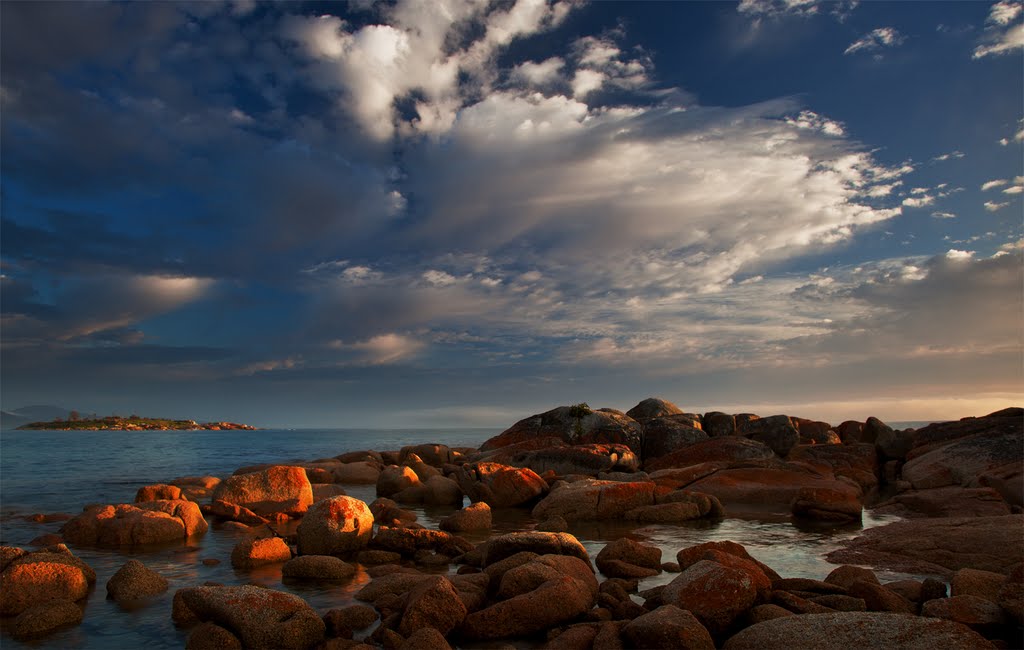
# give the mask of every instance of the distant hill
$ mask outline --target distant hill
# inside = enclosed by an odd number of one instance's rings
[[[9,411],[0,411],[0,429],[10,430],[35,421],[51,421],[58,418],[66,419],[72,410],[50,405],[32,405]]]

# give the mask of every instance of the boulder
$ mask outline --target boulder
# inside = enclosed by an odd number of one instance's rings
[[[595,520],[624,517],[627,512],[639,507],[652,505],[656,503],[655,493],[658,486],[651,482],[626,483],[614,481],[602,481],[587,479],[569,483],[565,483],[553,490],[533,508],[533,517],[541,521],[557,515],[568,521]]]
[[[713,634],[723,633],[745,612],[754,605],[757,597],[757,590],[747,572],[728,567],[713,561],[701,560],[685,569],[665,587],[661,594],[661,602],[689,611]]]
[[[797,492],[791,507],[792,514],[798,517],[825,521],[834,521],[838,522],[859,521],[863,512],[859,492],[849,489],[849,485],[841,484],[843,489],[836,489],[832,487],[803,487]]]
[[[880,468],[877,451],[872,445],[864,443],[852,443],[841,445],[799,445],[791,450],[788,459],[794,462],[804,462],[814,465],[823,465],[828,467],[836,477],[846,477],[858,484],[866,495],[877,487]]]
[[[661,561],[662,551],[659,547],[642,544],[631,539],[624,537],[608,544],[598,553],[595,562],[599,570],[605,575],[611,578],[640,578],[656,575],[661,572]]]
[[[912,602],[892,590],[869,581],[854,581],[847,591],[850,596],[864,600],[866,609],[870,611],[881,611],[898,613],[917,614],[917,608]]]
[[[695,443],[680,450],[645,463],[645,469],[650,472],[670,468],[682,468],[709,462],[742,463],[753,461],[768,461],[776,458],[772,449],[762,443],[737,436],[726,436]]]
[[[997,602],[1006,614],[1019,626],[1024,624],[1024,564],[1017,564],[1009,573],[997,596]]]
[[[648,420],[669,416],[683,414],[683,411],[676,405],[663,399],[651,397],[643,400],[626,412],[626,415],[635,420],[642,423]]]
[[[351,605],[343,608],[331,609],[323,616],[328,636],[351,639],[355,631],[366,629],[378,619],[378,613],[372,608],[365,605]]]
[[[372,462],[381,465],[385,464],[381,453],[373,450],[360,450],[339,454],[333,458],[341,463]]]
[[[876,444],[879,435],[892,432],[891,428],[879,419],[874,417],[868,417],[861,430],[860,437],[860,441],[865,443]]]
[[[793,464],[776,468],[737,468],[720,470],[688,485],[686,489],[716,496],[729,511],[746,509],[789,513],[803,490],[818,490],[822,497],[822,512],[829,512],[830,503],[852,512],[860,502],[860,488],[841,480],[834,479],[828,475],[815,474]],[[732,440],[726,438],[709,441],[714,442]],[[815,493],[802,492],[807,498]],[[807,500],[812,506],[816,501]],[[808,515],[814,511],[807,509]]]
[[[650,649],[677,650],[714,650],[715,644],[709,632],[692,613],[669,604],[660,607],[629,622],[622,630],[622,637],[630,647]]]
[[[830,572],[824,581],[837,586],[846,590],[856,581],[864,581],[876,584],[881,584],[874,572],[867,568],[850,565],[844,565],[838,567]]]
[[[1006,581],[1006,576],[1000,573],[967,568],[957,571],[952,577],[950,584],[950,596],[969,595],[980,597],[998,604],[1000,590]]]
[[[61,532],[68,542],[85,546],[131,546],[183,541],[192,536],[205,533],[208,526],[200,511],[199,506],[193,502],[182,500],[169,501],[158,500],[142,502],[132,505],[126,504],[89,507],[82,514],[66,522]]]
[[[106,586],[109,597],[120,603],[125,603],[144,599],[165,592],[168,588],[169,584],[166,578],[145,566],[142,562],[132,559],[127,562],[111,577]]]
[[[1024,437],[1019,422],[1013,427],[987,431],[959,439],[928,451],[916,449],[903,467],[903,479],[910,482],[915,489],[922,489],[958,485],[964,487],[978,487],[982,485],[982,476],[996,477],[1006,484],[1021,475],[1021,468],[1024,463]]]
[[[747,561],[758,567],[763,575],[768,579],[770,588],[771,583],[781,579],[776,572],[750,555],[742,544],[726,540],[718,542],[706,542],[682,549],[676,554],[677,563],[681,569],[685,569],[702,560],[711,559],[717,561],[721,560],[719,553],[728,554]],[[751,578],[756,582],[761,582],[754,574]]]
[[[18,555],[7,564],[0,576],[0,616],[17,615],[32,607],[56,600],[80,600],[88,595],[90,585],[96,582],[96,573],[62,544],[54,547]]]
[[[934,599],[928,601],[922,605],[921,616],[950,620],[963,624],[983,634],[997,633],[1000,628],[1008,623],[1008,619],[999,605],[983,598],[970,595],[956,595],[948,598]]]
[[[177,624],[185,624],[191,621],[212,622],[232,632],[246,648],[308,648],[320,642],[324,638],[325,625],[320,616],[303,599],[285,592],[247,585],[243,586],[205,586],[180,589],[175,595],[174,619]]]
[[[899,648],[903,650],[959,650],[995,648],[991,643],[965,626],[953,622],[904,614],[869,612],[837,612],[784,617],[761,622],[744,629],[727,640],[723,646],[723,650],[790,650],[794,648],[815,648],[819,650],[849,650],[853,648]]]
[[[451,650],[451,647],[443,635],[437,630],[432,627],[425,627],[417,630],[407,637],[397,650]]]
[[[899,431],[894,430],[890,427],[885,425],[878,430],[875,442],[875,446],[881,458],[891,460],[905,460],[913,445],[915,431],[911,429]]]
[[[569,576],[560,576],[544,583],[534,590],[497,603],[479,611],[467,615],[460,628],[461,637],[469,642],[520,636],[541,632],[574,619],[592,608],[596,599],[585,584]]]
[[[335,483],[350,484],[376,484],[379,479],[381,472],[381,467],[379,463],[371,461],[357,461],[340,464],[333,469],[333,479]]]
[[[279,513],[291,516],[302,516],[313,502],[312,489],[304,468],[292,466],[272,466],[255,472],[234,475],[220,483],[214,491],[212,501],[220,500],[247,508],[256,514],[262,516],[271,516]]]
[[[430,627],[445,635],[464,620],[467,610],[451,582],[443,576],[430,576],[415,585],[408,594],[397,632],[407,637],[423,627]]]
[[[369,504],[370,511],[374,518],[374,522],[380,526],[399,527],[415,523],[418,517],[415,512],[406,509],[402,509],[395,501],[384,497],[379,497]]]
[[[173,485],[161,484],[146,485],[138,489],[135,499],[135,503],[158,500],[178,500],[182,499],[182,491],[180,487]]]
[[[192,629],[186,642],[185,650],[243,650],[242,642],[228,630],[211,622],[204,622]]]
[[[906,517],[987,517],[1007,515],[1011,514],[1011,508],[997,491],[989,487],[967,488],[956,486],[918,490],[910,490],[896,495],[886,502],[878,504],[874,509],[879,514],[896,514]]]
[[[644,423],[643,459],[646,461],[667,455],[685,448],[695,443],[710,439],[708,434],[693,425],[692,419],[685,415],[671,415],[652,419]]]
[[[488,566],[513,555],[525,551],[542,555],[553,554],[574,556],[589,564],[590,560],[588,553],[581,543],[573,536],[567,533],[552,532],[527,531],[509,533],[492,538],[487,545],[484,557],[484,566]]]
[[[517,452],[509,460],[509,465],[528,468],[540,474],[550,471],[557,475],[585,475],[594,476],[599,473],[615,471],[634,472],[639,466],[638,454],[624,444],[595,444],[591,443]]]
[[[505,431],[482,444],[479,449],[484,452],[523,442],[554,438],[568,444],[614,443],[627,445],[636,454],[641,454],[642,432],[640,424],[628,416],[611,411],[589,409],[585,404],[573,406],[563,406],[521,420]]]
[[[268,564],[288,561],[291,557],[291,552],[289,546],[282,538],[276,537],[250,538],[239,541],[232,550],[231,557],[232,566],[237,569],[250,569]]]
[[[16,616],[9,624],[8,630],[13,638],[24,641],[46,636],[62,628],[79,625],[83,619],[83,611],[77,604],[68,599],[58,598],[34,605],[26,609]]]
[[[455,462],[455,454],[448,446],[434,443],[428,443],[402,447],[399,453],[399,464],[406,464],[411,454],[415,455],[423,462],[431,466],[439,468],[446,464]]]
[[[784,415],[777,415],[748,421],[739,428],[740,434],[750,439],[764,444],[780,457],[785,457],[794,446],[800,442],[800,436],[789,417]]]
[[[412,468],[405,466],[390,465],[383,468],[376,483],[376,493],[378,497],[391,497],[409,488],[420,485],[421,482],[418,476]]]
[[[483,462],[463,465],[455,475],[456,480],[464,493],[474,502],[484,502],[493,508],[499,508],[519,506],[531,502],[546,492],[548,488],[547,483],[534,471],[528,468],[520,468],[494,463]]]
[[[794,417],[790,419],[800,435],[800,444],[817,445],[840,444],[841,440],[838,434],[834,431],[832,426],[826,422],[809,420],[809,419]]]
[[[380,527],[371,541],[371,547],[376,549],[400,553],[405,557],[411,557],[421,550],[433,551],[453,558],[476,548],[464,539],[446,532],[426,529]]]
[[[595,598],[598,594],[599,586],[591,565],[577,557],[565,555],[548,554],[534,557],[519,565],[512,567],[500,574],[496,598],[503,600],[533,591],[547,581],[564,576],[572,577],[587,588]]]
[[[721,412],[713,411],[704,414],[702,418],[702,430],[706,432],[710,438],[735,435],[737,433],[736,428],[736,421],[733,415]]]
[[[317,580],[336,581],[345,580],[352,577],[356,571],[356,567],[336,557],[324,555],[302,555],[286,561],[282,568],[282,577],[287,578],[305,580]]]
[[[433,475],[420,484],[403,490],[392,495],[396,502],[411,504],[440,505],[460,505],[463,501],[463,493],[456,481],[440,475]]]
[[[1020,546],[1021,532],[1024,526],[1024,515],[1006,515],[1008,516],[937,519],[915,519],[895,522],[866,530],[858,537],[840,542],[844,546],[827,554],[829,562],[867,565],[910,573],[938,574],[948,576],[960,569],[969,568],[1005,573],[1021,561]]]
[[[315,503],[337,496],[346,496],[347,494],[345,490],[338,485],[332,483],[328,484],[312,484],[312,488],[314,503]]]
[[[369,508],[363,501],[347,496],[338,496],[315,503],[309,510],[296,530],[299,555],[331,555],[356,552],[366,547],[371,538],[374,517]]]
[[[843,422],[836,427],[836,431],[840,438],[840,441],[844,444],[855,444],[863,442],[861,440],[864,424],[857,421],[848,420]],[[867,444],[874,444],[872,443],[864,443]]]
[[[251,526],[255,526],[268,523],[269,519],[259,516],[247,508],[220,500],[214,500],[205,511],[209,514],[234,522]]]
[[[472,530],[485,530],[491,528],[492,522],[491,509],[486,502],[481,501],[465,507],[440,520],[438,527],[442,530],[455,533]]]

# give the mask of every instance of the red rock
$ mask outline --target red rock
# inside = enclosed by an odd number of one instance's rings
[[[710,437],[732,436],[736,434],[736,420],[733,415],[715,411],[706,413],[702,416],[702,430],[706,431]]]
[[[335,483],[350,484],[376,484],[379,479],[381,472],[381,466],[378,462],[370,461],[358,461],[354,462],[343,463],[333,469],[333,479]]]
[[[624,537],[608,544],[600,551],[595,560],[598,569],[608,577],[619,577],[630,578],[656,575],[661,572],[661,560],[662,552],[660,548],[643,544]]]
[[[527,551],[542,555],[552,554],[575,556],[589,564],[590,560],[588,553],[581,543],[573,536],[567,533],[526,531],[509,533],[492,538],[487,545],[483,565],[489,566],[499,561],[521,552]]]
[[[698,442],[708,440],[709,436],[698,427],[692,426],[695,424],[689,416],[683,415],[671,415],[648,420],[644,424],[643,459],[647,461],[676,452]]]
[[[868,565],[911,573],[933,573],[949,575],[962,568],[971,568],[1004,573],[1021,561],[1020,546],[1021,532],[1024,528],[1024,514],[996,517],[976,517],[941,519],[916,519],[900,521],[866,530],[858,537],[841,543],[844,547],[826,554],[826,559],[832,562],[845,562]]]
[[[639,466],[639,456],[626,445],[605,443],[603,444],[589,443],[516,452],[508,461],[509,465],[531,469],[540,474],[550,471],[558,475],[571,475],[576,474],[594,476],[600,473],[617,471],[634,472]]]
[[[454,453],[448,446],[435,443],[428,443],[402,447],[399,453],[399,464],[406,464],[411,454],[414,455],[427,464],[436,467],[440,467],[447,463],[453,463],[455,459]]]
[[[398,648],[398,650],[451,650],[451,646],[447,642],[444,636],[437,630],[431,627],[424,627],[415,631],[406,638]]]
[[[804,461],[827,465],[836,477],[848,477],[860,485],[865,494],[877,487],[880,467],[876,450],[872,445],[864,443],[855,443],[840,445],[799,445],[791,450],[788,458],[792,461]]]
[[[702,560],[687,568],[668,584],[661,594],[661,602],[691,611],[712,634],[722,633],[756,602],[757,591],[748,573],[707,560]]]
[[[750,626],[761,622],[787,616],[795,616],[793,612],[781,606],[773,604],[763,604],[755,606],[748,611],[746,619]]]
[[[355,631],[366,629],[378,619],[378,614],[374,609],[365,605],[352,605],[347,607],[329,610],[323,617],[325,622],[328,636],[351,639]]]
[[[246,539],[238,542],[232,550],[231,561],[233,567],[239,569],[249,569],[268,564],[288,561],[291,557],[291,552],[287,544],[283,539],[276,537],[257,539]]]
[[[676,556],[679,567],[685,569],[702,560],[709,559],[706,555],[710,550],[729,554],[752,563],[757,566],[770,582],[781,579],[779,575],[769,567],[752,557],[741,544],[727,540],[718,542],[708,542],[688,547],[679,551]],[[712,554],[711,559],[719,556]]]
[[[412,486],[392,495],[397,502],[431,505],[460,505],[463,501],[463,493],[456,481],[439,475],[433,475],[419,485]]]
[[[303,515],[313,502],[312,489],[305,471],[302,467],[286,466],[272,466],[259,471],[234,475],[219,484],[213,493],[212,501],[221,500],[247,508],[256,514],[264,517],[282,513],[289,515]]]
[[[167,590],[169,585],[167,579],[137,560],[129,560],[111,577],[106,586],[108,595],[119,603],[135,601],[157,595]]]
[[[641,453],[642,432],[639,423],[628,416],[609,411],[581,409],[575,407],[563,406],[541,414],[534,415],[519,421],[502,433],[481,445],[480,450],[486,452],[533,439],[555,438],[569,444],[615,443],[627,445],[637,454]]]
[[[828,422],[814,421],[802,418],[794,417],[790,419],[800,435],[800,444],[818,445],[837,444],[841,444],[841,439]]]
[[[874,572],[869,569],[861,567],[849,565],[844,565],[838,567],[830,572],[824,581],[835,585],[846,590],[855,582],[859,580],[876,584],[880,584]]]
[[[247,508],[221,500],[215,500],[210,504],[208,513],[232,521],[252,526],[266,524],[269,520],[256,514]]]
[[[676,405],[663,399],[651,397],[643,400],[626,412],[626,415],[638,422],[643,422],[660,417],[683,414],[683,411]]]
[[[315,580],[338,581],[345,580],[353,576],[356,571],[356,567],[334,556],[316,555],[302,555],[286,561],[282,568],[282,577],[287,578],[305,580]]]
[[[467,615],[460,629],[462,638],[468,641],[477,641],[525,635],[543,631],[573,619],[592,608],[595,600],[585,585],[567,575],[546,582],[534,590]]]
[[[912,603],[895,592],[884,587],[867,581],[853,581],[848,590],[850,596],[864,600],[868,611],[882,611],[898,613],[917,614],[917,608]]]
[[[832,487],[803,487],[797,492],[790,509],[795,516],[812,519],[827,521],[860,521],[862,512],[862,506],[859,494],[844,484],[843,489],[836,489]]]
[[[712,638],[708,631],[691,612],[679,608],[673,605],[664,605],[629,622],[622,630],[622,636],[631,647],[650,649],[714,650],[715,646]]]
[[[18,640],[24,640],[35,639],[46,636],[62,628],[79,625],[83,619],[83,611],[77,604],[66,599],[54,599],[29,607],[16,616],[9,624],[8,630],[12,637]]]
[[[74,544],[106,546],[143,545],[183,540],[193,535],[205,533],[208,527],[195,502],[178,500],[174,501],[149,501],[131,505],[105,506],[89,508],[82,514],[66,523],[62,529],[65,539]]]
[[[910,517],[986,517],[1010,515],[1012,510],[1000,493],[990,487],[966,488],[955,486],[937,488],[907,491],[896,495],[889,501],[878,505],[875,510],[881,513],[891,512]]]
[[[406,557],[411,557],[421,550],[430,550],[452,557],[456,556],[474,549],[473,545],[461,538],[446,532],[426,529],[396,528],[380,527],[370,542],[372,548],[400,553]]]
[[[565,576],[572,577],[589,590],[592,596],[596,597],[599,589],[597,580],[590,565],[577,557],[551,554],[535,557],[502,573],[498,582],[497,598],[504,600],[532,591],[548,581]]]
[[[379,497],[369,504],[370,511],[374,518],[374,522],[381,526],[396,527],[400,527],[411,524],[417,520],[417,514],[409,510],[403,509],[393,500],[383,497]]]
[[[325,625],[319,615],[302,599],[289,593],[247,585],[243,586],[207,586],[180,589],[175,596],[174,621],[181,625],[189,621],[212,622],[234,632],[246,648],[308,648],[323,640]]]
[[[722,650],[790,650],[796,648],[814,648],[818,650],[850,650],[854,648],[899,648],[903,650],[968,650],[994,648],[992,644],[965,626],[953,622],[902,614],[867,612],[838,612],[784,617],[761,622],[744,629],[727,640]]]
[[[859,502],[860,489],[845,482],[814,474],[797,467],[789,466],[775,469],[763,468],[738,468],[721,470],[689,485],[687,489],[712,495],[718,498],[730,512],[747,508],[753,510],[766,510],[774,512],[790,512],[794,501],[804,488],[830,491],[833,495],[832,500],[836,502],[844,500],[851,504],[855,499]],[[731,440],[727,438],[709,441]]]
[[[845,444],[854,444],[862,442],[861,437],[864,425],[860,422],[850,420],[842,422],[836,429],[842,443]]]
[[[420,485],[421,481],[412,468],[405,466],[390,465],[383,468],[376,483],[376,493],[378,497],[392,497],[402,491],[412,487]]]
[[[346,496],[338,496],[313,504],[296,530],[299,553],[305,555],[332,555],[359,551],[367,546],[371,537],[374,517],[369,508],[363,501]]]
[[[930,600],[922,605],[921,615],[954,621],[963,624],[984,634],[996,632],[1008,623],[1008,619],[999,605],[983,598],[970,595],[957,595],[947,598]]]
[[[177,500],[182,499],[182,491],[178,486],[163,484],[155,484],[142,487],[137,492],[135,499],[135,503],[158,500]]]
[[[455,476],[460,488],[474,502],[483,501],[493,508],[513,507],[528,503],[547,492],[547,483],[530,468],[517,468],[495,463],[476,463],[464,465]]]
[[[988,475],[1006,480],[1021,476],[1024,460],[1024,428],[1021,417],[988,417],[961,420],[960,422],[931,425],[917,431],[915,437],[915,446],[903,468],[903,477],[917,489],[923,489],[957,485],[964,487],[979,487],[982,475]]]
[[[461,532],[469,530],[485,530],[491,528],[492,522],[491,509],[486,502],[481,501],[465,507],[440,520],[439,529],[450,532]]]
[[[614,481],[600,481],[589,479],[561,485],[550,493],[533,508],[534,519],[542,520],[555,516],[563,517],[566,521],[592,520],[622,517],[629,511],[642,506],[655,505],[656,484],[649,482],[626,483]]]
[[[1007,579],[1002,573],[966,568],[958,571],[952,576],[950,587],[950,596],[967,595],[979,597],[998,604],[1000,590]]]
[[[736,436],[725,436],[699,442],[667,455],[645,463],[645,469],[650,472],[671,468],[682,468],[709,462],[720,462],[733,463],[753,461],[769,461],[775,457],[774,452],[764,444]]]
[[[450,581],[443,576],[430,576],[415,585],[409,593],[398,630],[400,634],[407,637],[417,630],[426,627],[436,628],[443,636],[461,623],[468,611]]]
[[[33,607],[57,600],[79,600],[87,596],[89,589],[89,580],[81,568],[54,556],[51,552],[27,555],[7,567],[0,576],[0,615],[6,616],[17,615]]]
[[[191,632],[186,643],[186,650],[243,650],[242,642],[228,630],[211,622],[205,622],[195,627]]]
[[[750,439],[764,444],[773,450],[779,457],[785,457],[794,446],[799,443],[800,437],[790,418],[783,414],[754,419],[738,426],[740,434]]]

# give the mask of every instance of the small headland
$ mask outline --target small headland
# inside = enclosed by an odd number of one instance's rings
[[[114,415],[101,418],[79,418],[59,419],[29,423],[18,427],[18,430],[117,430],[132,431],[155,430],[256,430],[256,427],[250,425],[224,421],[201,423],[191,419],[183,420],[141,417],[137,416],[122,417]]]

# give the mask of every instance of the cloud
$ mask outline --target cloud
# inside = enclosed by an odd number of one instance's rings
[[[1005,185],[1009,183],[1009,181],[1005,179],[995,179],[982,184],[981,189],[983,191],[987,191]]]
[[[843,53],[847,55],[859,52],[871,52],[886,48],[896,47],[900,45],[905,41],[905,37],[892,27],[884,27],[874,29],[849,45]]]
[[[349,24],[335,16],[312,17],[292,15],[283,22],[281,34],[288,40],[298,44],[312,61],[306,73],[323,89],[341,91],[343,105],[368,136],[379,141],[389,140],[397,131],[436,134],[449,129],[466,98],[489,88],[497,79],[493,58],[516,39],[549,30],[559,24],[574,6],[564,2],[550,4],[539,0],[519,0],[506,9],[453,1],[426,4],[403,1],[389,10],[389,24],[373,24],[350,30]],[[471,24],[478,28],[478,37],[451,52],[449,36],[470,33],[465,27]],[[407,118],[396,109],[396,102],[410,99],[415,116]],[[471,81],[467,84],[459,78],[461,74]],[[536,75],[537,68],[525,70]]]
[[[1024,22],[1016,22],[1022,11],[1022,5],[1019,1],[1003,0],[991,6],[982,41],[975,49],[972,58],[977,59],[992,55],[1000,55],[1012,53],[1024,47]]]
[[[1004,194],[1012,194],[1010,195],[1021,194],[1024,190],[1024,177],[1020,176],[1016,176],[1013,180],[1011,186],[1006,188],[1002,190]]]
[[[372,365],[387,365],[406,361],[413,357],[423,349],[425,344],[408,336],[394,333],[375,335],[369,339],[349,344],[337,342],[331,347],[335,349],[352,351],[357,353],[356,358],[357,363]]]
[[[531,87],[541,87],[562,80],[561,70],[565,67],[565,61],[559,57],[552,57],[541,62],[528,61],[518,65],[513,69],[510,75],[513,80]]]
[[[939,219],[951,219],[956,218],[957,215],[949,212],[936,211],[931,213],[931,217]]]
[[[957,150],[951,152],[939,155],[932,158],[932,162],[942,162],[947,161],[953,159],[960,159],[965,157],[965,154],[962,152]]]
[[[987,201],[983,204],[985,209],[990,212],[995,212],[1007,207],[1010,203],[1001,203],[993,201]]]
[[[902,200],[902,205],[906,207],[917,208],[925,207],[933,204],[935,200],[934,196],[923,195],[925,196],[920,196],[908,197]]]
[[[737,8],[738,13],[754,19],[770,18],[775,19],[790,16],[807,18],[823,14],[823,9],[827,8],[834,17],[842,23],[859,4],[858,0],[840,0],[836,2],[826,2],[822,0],[741,0]]]

